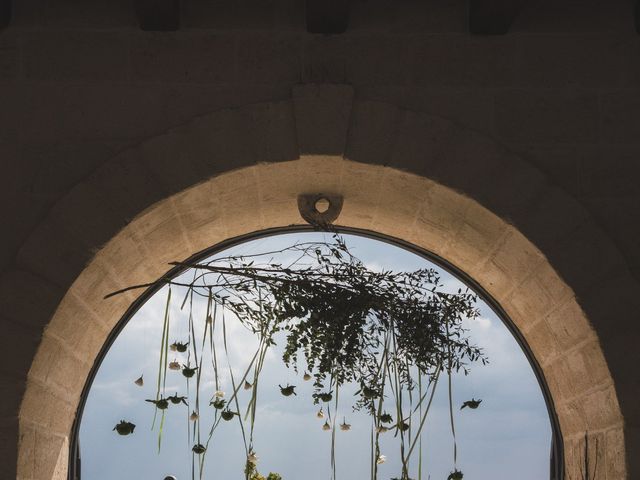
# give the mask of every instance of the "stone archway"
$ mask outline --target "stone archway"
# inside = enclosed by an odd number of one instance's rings
[[[83,229],[105,224],[120,231],[114,236],[106,226],[101,232],[108,239],[71,283],[50,322],[29,373],[27,389],[20,411],[19,478],[65,479],[68,460],[68,437],[83,386],[95,359],[109,333],[135,299],[131,293],[104,301],[102,296],[118,288],[155,279],[167,271],[169,261],[186,258],[223,240],[264,229],[302,223],[296,204],[297,194],[314,192],[335,193],[344,196],[344,208],[336,224],[375,231],[419,246],[444,258],[476,280],[501,305],[522,333],[545,375],[561,425],[568,471],[575,472],[584,452],[581,440],[587,430],[600,440],[599,478],[626,478],[623,420],[615,385],[597,335],[576,299],[577,284],[565,282],[553,267],[548,250],[535,245],[524,232],[503,218],[518,220],[528,206],[552,197],[558,207],[544,218],[558,223],[565,218],[584,221],[583,210],[546,183],[542,176],[494,142],[441,118],[401,110],[388,104],[354,102],[350,88],[309,86],[294,90],[293,101],[215,113],[146,143],[113,159],[98,175],[75,188],[53,213],[49,224],[35,233],[30,245],[43,245],[47,235],[55,235],[62,224],[66,236],[88,235]],[[149,195],[105,207],[96,189],[122,195],[123,182],[130,191]],[[152,177],[164,179],[173,189],[159,188],[135,159],[156,158]],[[39,269],[62,284],[69,279],[57,276],[54,252],[53,265],[40,265]],[[219,156],[228,145],[229,164],[212,168],[212,152]],[[36,262],[46,254],[26,247],[21,254],[26,261]],[[452,172],[464,194],[442,183]],[[501,183],[487,186],[495,169],[501,169]],[[535,242],[544,245],[551,237],[543,232]],[[281,162],[255,164],[256,151],[265,160]],[[472,155],[483,160],[479,166],[468,160]],[[123,228],[119,222],[128,217],[136,217]],[[141,208],[149,198],[158,200],[147,208]],[[228,171],[247,162],[250,166]],[[606,242],[598,247],[611,249]]]

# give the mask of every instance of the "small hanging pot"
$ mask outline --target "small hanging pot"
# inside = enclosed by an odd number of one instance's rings
[[[124,420],[120,420],[122,421],[116,425],[113,429],[113,431],[117,431],[118,434],[124,436],[128,435],[133,433],[136,426],[136,425],[130,422]]]
[[[298,395],[294,392],[296,387],[288,384],[287,385],[286,387],[281,387],[283,386],[279,385],[280,390],[282,395],[285,396]]]
[[[204,445],[200,444],[197,444],[193,446],[192,451],[197,454],[199,455],[204,453],[206,451],[206,447]]]
[[[239,415],[238,414],[237,412],[233,412],[227,409],[222,411],[221,414],[222,419],[226,421],[230,421],[233,419],[235,415]]]

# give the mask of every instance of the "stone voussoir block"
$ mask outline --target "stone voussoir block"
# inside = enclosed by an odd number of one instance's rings
[[[353,87],[342,85],[325,85],[311,84],[294,86],[292,93],[297,137],[301,155],[316,154],[344,155],[348,130],[350,123],[354,92]]]
[[[259,162],[278,162],[297,159],[299,155],[299,148],[297,142],[293,105],[291,101],[274,102],[255,104],[241,109],[241,114],[250,118],[246,121],[250,125],[248,135],[253,146],[253,157]]]
[[[97,312],[90,310],[86,303],[80,302],[78,298],[73,295],[66,295],[52,319],[45,329],[45,335],[50,335],[68,346],[68,348],[83,357],[89,357],[101,348],[105,341],[109,332],[105,319]],[[78,320],[73,325],[68,319],[74,317]],[[82,324],[79,329],[77,323]]]
[[[589,213],[576,199],[566,193],[563,189],[552,186],[547,189],[526,209],[522,213],[517,222],[518,227],[531,241],[548,255],[552,256],[555,249],[577,229],[582,226],[588,221]]]
[[[78,183],[56,203],[51,210],[50,217],[63,226],[73,237],[81,242],[90,252],[94,253],[120,230],[126,223],[126,218],[112,206],[108,193],[101,189],[97,188],[92,181]]]
[[[145,283],[151,279],[153,270],[149,268],[147,260],[147,251],[141,243],[139,238],[131,231],[124,229],[111,239],[97,254],[96,258],[112,280],[109,284],[108,288],[112,288],[116,286],[123,288],[134,285]],[[100,317],[103,308],[93,313]]]
[[[389,157],[388,164],[394,167],[413,171],[426,177],[443,183],[446,179],[437,173],[429,170],[441,160],[444,146],[453,144],[453,139],[459,132],[459,127],[447,120],[437,116],[404,110],[400,110],[395,126],[394,139]]]
[[[596,338],[595,332],[575,298],[571,298],[557,309],[551,312],[544,320],[551,330],[555,339],[562,350],[566,350],[576,346],[576,344],[587,340]]]
[[[527,318],[529,322],[533,323],[543,318],[552,311],[559,308],[573,296],[570,289],[547,263],[544,262],[539,264],[535,270],[511,293],[508,302],[516,316],[522,318]]]
[[[454,264],[459,266],[464,265],[470,274],[478,265],[487,260],[495,248],[504,238],[508,233],[508,229],[504,222],[491,212],[478,204],[473,203],[465,210],[463,220],[453,236],[452,241],[441,254]]]
[[[0,277],[0,307],[3,318],[22,324],[42,328],[51,317],[64,292],[56,285],[48,281],[44,278],[27,270],[15,268],[16,269],[5,270]]]
[[[606,468],[607,474],[607,478],[624,478],[626,473],[625,458],[625,435],[622,427],[618,427],[607,431],[605,434],[605,444],[603,449],[605,453]]]
[[[29,386],[20,407],[20,416],[21,420],[38,425],[40,427],[62,435],[68,435],[75,415],[75,408],[67,399],[62,398],[50,389],[40,383],[30,380]]]
[[[140,242],[147,268],[151,272],[159,275],[172,268],[168,262],[184,260],[184,252],[190,252],[191,248],[183,225],[173,205],[169,205],[169,208],[162,208],[162,203],[152,207],[138,217],[131,223],[134,237]]]
[[[540,321],[533,323],[535,319],[530,318],[525,315],[520,314],[514,315],[512,313],[511,317],[515,324],[525,334],[528,344],[536,359],[540,364],[546,367],[547,362],[556,357],[563,354],[559,346],[554,337],[553,332],[546,323]]]
[[[411,240],[426,249],[443,257],[456,232],[460,229],[469,204],[449,189],[439,184],[433,183],[426,183],[424,200],[418,204]]]
[[[348,134],[345,155],[349,160],[360,162],[383,165],[387,163],[395,142],[396,131],[403,111],[394,105],[386,103],[370,101],[355,101],[353,107],[352,116]]]
[[[18,457],[17,468],[18,478],[33,479],[35,474],[35,464],[37,460],[35,447],[36,429],[36,425],[22,420],[20,422],[20,429],[18,441]]]
[[[482,284],[485,289],[496,298],[507,298],[510,293],[535,271],[543,260],[542,254],[532,245],[528,242],[522,234],[512,227],[509,227],[509,233],[495,251],[490,259],[478,268],[478,275],[485,280]]]
[[[45,279],[63,291],[71,284],[93,256],[93,252],[78,237],[68,230],[67,226],[61,223],[63,219],[56,217],[47,217],[32,233],[19,250],[17,258],[17,263],[20,268],[31,271],[36,275]]]
[[[433,205],[438,199],[438,195],[433,195],[430,202],[430,190],[435,187],[435,183],[428,181],[416,181],[415,175],[387,168],[381,180],[379,198],[384,208],[378,208],[378,213],[373,225],[374,229],[388,222],[394,217],[397,224],[406,224],[408,228],[413,228],[417,215],[424,210],[424,216],[431,220],[436,221],[432,215],[436,208],[444,205]],[[414,205],[421,205],[421,209],[417,210]]]
[[[80,395],[93,362],[93,358],[81,358],[77,352],[67,348],[58,342],[57,346],[51,356],[51,364],[47,367],[45,383],[60,396],[67,399],[71,404],[75,404]],[[94,351],[93,355],[98,352]]]
[[[103,259],[104,256],[99,253],[91,263],[77,278],[70,289],[69,294],[74,296],[78,301],[86,306],[88,310],[94,313],[99,321],[109,329],[109,324],[105,320],[103,315],[105,306],[110,303],[104,299],[106,296],[119,289],[128,286],[124,281],[120,281],[115,272]]]
[[[64,461],[68,447],[68,436],[55,434],[48,429],[36,428],[35,439],[35,450],[34,454],[38,459],[35,464],[34,480],[62,480],[67,477],[65,476],[67,464],[60,465],[61,460]]]
[[[264,161],[265,149],[271,148],[269,143],[259,145],[252,131],[256,126],[256,107],[251,107],[226,109],[198,118],[194,121],[173,129],[166,135],[151,139],[140,146],[140,154],[145,165],[158,179],[167,191],[175,193],[223,172],[254,164],[259,161]],[[180,162],[181,168],[176,172],[175,163]]]
[[[360,163],[347,161],[343,167],[340,183],[340,192],[344,193],[345,199],[342,211],[338,220],[338,224],[352,225],[359,228],[370,229],[375,219],[379,204],[384,201],[381,192],[386,170],[382,167],[371,169]]]
[[[131,220],[140,212],[167,195],[167,191],[155,176],[151,174],[141,161],[138,150],[131,149],[123,152],[104,164],[91,177],[88,181],[97,189],[105,193],[110,208],[116,212],[119,218]]]
[[[201,250],[218,242],[227,237],[227,232],[219,197],[216,189],[205,183],[197,188],[190,188],[176,195],[174,199],[174,207],[191,243],[196,251]]]
[[[583,410],[576,404],[568,404],[560,406],[556,406],[556,411],[559,417],[562,434],[565,439],[577,436],[582,436],[588,427],[585,419]],[[571,457],[569,453],[565,446],[565,455]]]
[[[591,312],[584,306],[591,304],[599,296],[597,292],[602,291],[613,278],[628,275],[628,268],[623,257],[611,241],[593,221],[587,221],[569,234],[553,248],[549,249],[547,253],[561,277],[572,287],[579,302],[591,318]]]
[[[614,406],[619,405],[614,385],[611,384],[606,387],[587,392],[571,402],[581,404],[584,412],[585,418],[588,419],[588,426],[590,430],[598,430],[621,426],[623,419],[619,409]]]

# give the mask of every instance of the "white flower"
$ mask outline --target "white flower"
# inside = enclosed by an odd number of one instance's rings
[[[304,376],[303,374],[303,378],[306,382],[307,381],[311,380],[312,376],[307,372],[305,372]]]
[[[388,431],[390,429],[384,426],[380,426],[376,428],[377,433],[384,433]]]
[[[377,459],[376,462],[378,464],[382,464],[386,462],[386,456],[381,454],[380,454]]]
[[[245,390],[250,390],[252,388],[252,384],[245,380],[244,387]]]
[[[198,419],[199,417],[198,413],[194,410],[190,416],[190,420],[194,421]]]
[[[322,428],[324,431],[328,431],[331,430],[331,427],[329,423],[327,422],[329,421],[325,421],[325,423],[322,427]]]
[[[143,376],[142,374],[134,383],[138,386],[141,387],[144,385]]]
[[[351,424],[347,424],[346,421],[347,420],[343,418],[343,422],[344,423],[340,424],[340,429],[343,431],[349,431],[351,428]]]
[[[220,390],[217,390],[214,395],[217,398],[223,398],[225,396],[225,392]]]
[[[247,461],[253,465],[255,465],[258,463],[258,459],[259,459],[255,452],[251,451],[250,452],[247,457]]]
[[[172,370],[181,370],[181,367],[179,362],[177,362],[174,358],[174,361],[170,362],[168,366],[169,369]]]
[[[317,418],[324,418],[324,414],[322,408],[320,408],[320,409],[317,413],[317,415],[316,413]]]

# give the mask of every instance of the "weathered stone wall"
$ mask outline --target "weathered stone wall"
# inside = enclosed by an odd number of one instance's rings
[[[0,134],[2,247],[0,251],[0,347],[7,360],[0,367],[0,461],[9,469],[16,465],[19,409],[27,376],[44,330],[72,283],[101,246],[150,205],[213,175],[255,163],[295,159],[302,153],[343,154],[350,159],[408,170],[458,190],[509,223],[536,246],[571,289],[595,330],[613,378],[624,417],[630,478],[640,475],[639,460],[629,453],[640,450],[640,416],[637,354],[640,262],[640,160],[640,38],[634,31],[632,1],[575,1],[564,0],[529,2],[506,36],[482,37],[467,34],[465,2],[458,0],[356,1],[348,32],[338,36],[308,35],[304,29],[302,2],[291,0],[227,1],[184,0],[181,31],[170,33],[140,32],[129,0],[68,1],[27,0],[16,3],[13,25],[0,32]],[[354,90],[339,89],[330,94],[323,109],[292,87],[308,83],[350,84]],[[185,141],[170,141],[161,133],[215,111],[220,111],[201,132],[175,130]],[[563,327],[540,343],[569,350]],[[582,362],[558,365],[555,370],[583,368],[589,381],[591,355],[585,353]],[[344,125],[359,143],[340,141],[332,129]],[[62,389],[68,381],[84,382],[83,375],[58,378]],[[216,146],[205,158],[184,147],[193,144],[196,151]],[[459,266],[472,272],[476,257]],[[64,341],[78,332],[52,334]],[[533,293],[544,295],[541,285],[530,285]],[[567,386],[587,392],[592,384]],[[271,105],[266,108],[237,108],[252,104]],[[599,416],[597,407],[580,415]],[[71,339],[98,347],[92,339]],[[34,478],[45,478],[45,472],[30,472]],[[535,313],[538,305],[522,305]],[[98,215],[87,209],[102,206]],[[453,122],[433,122],[437,116]],[[176,164],[188,166],[176,173]]]

